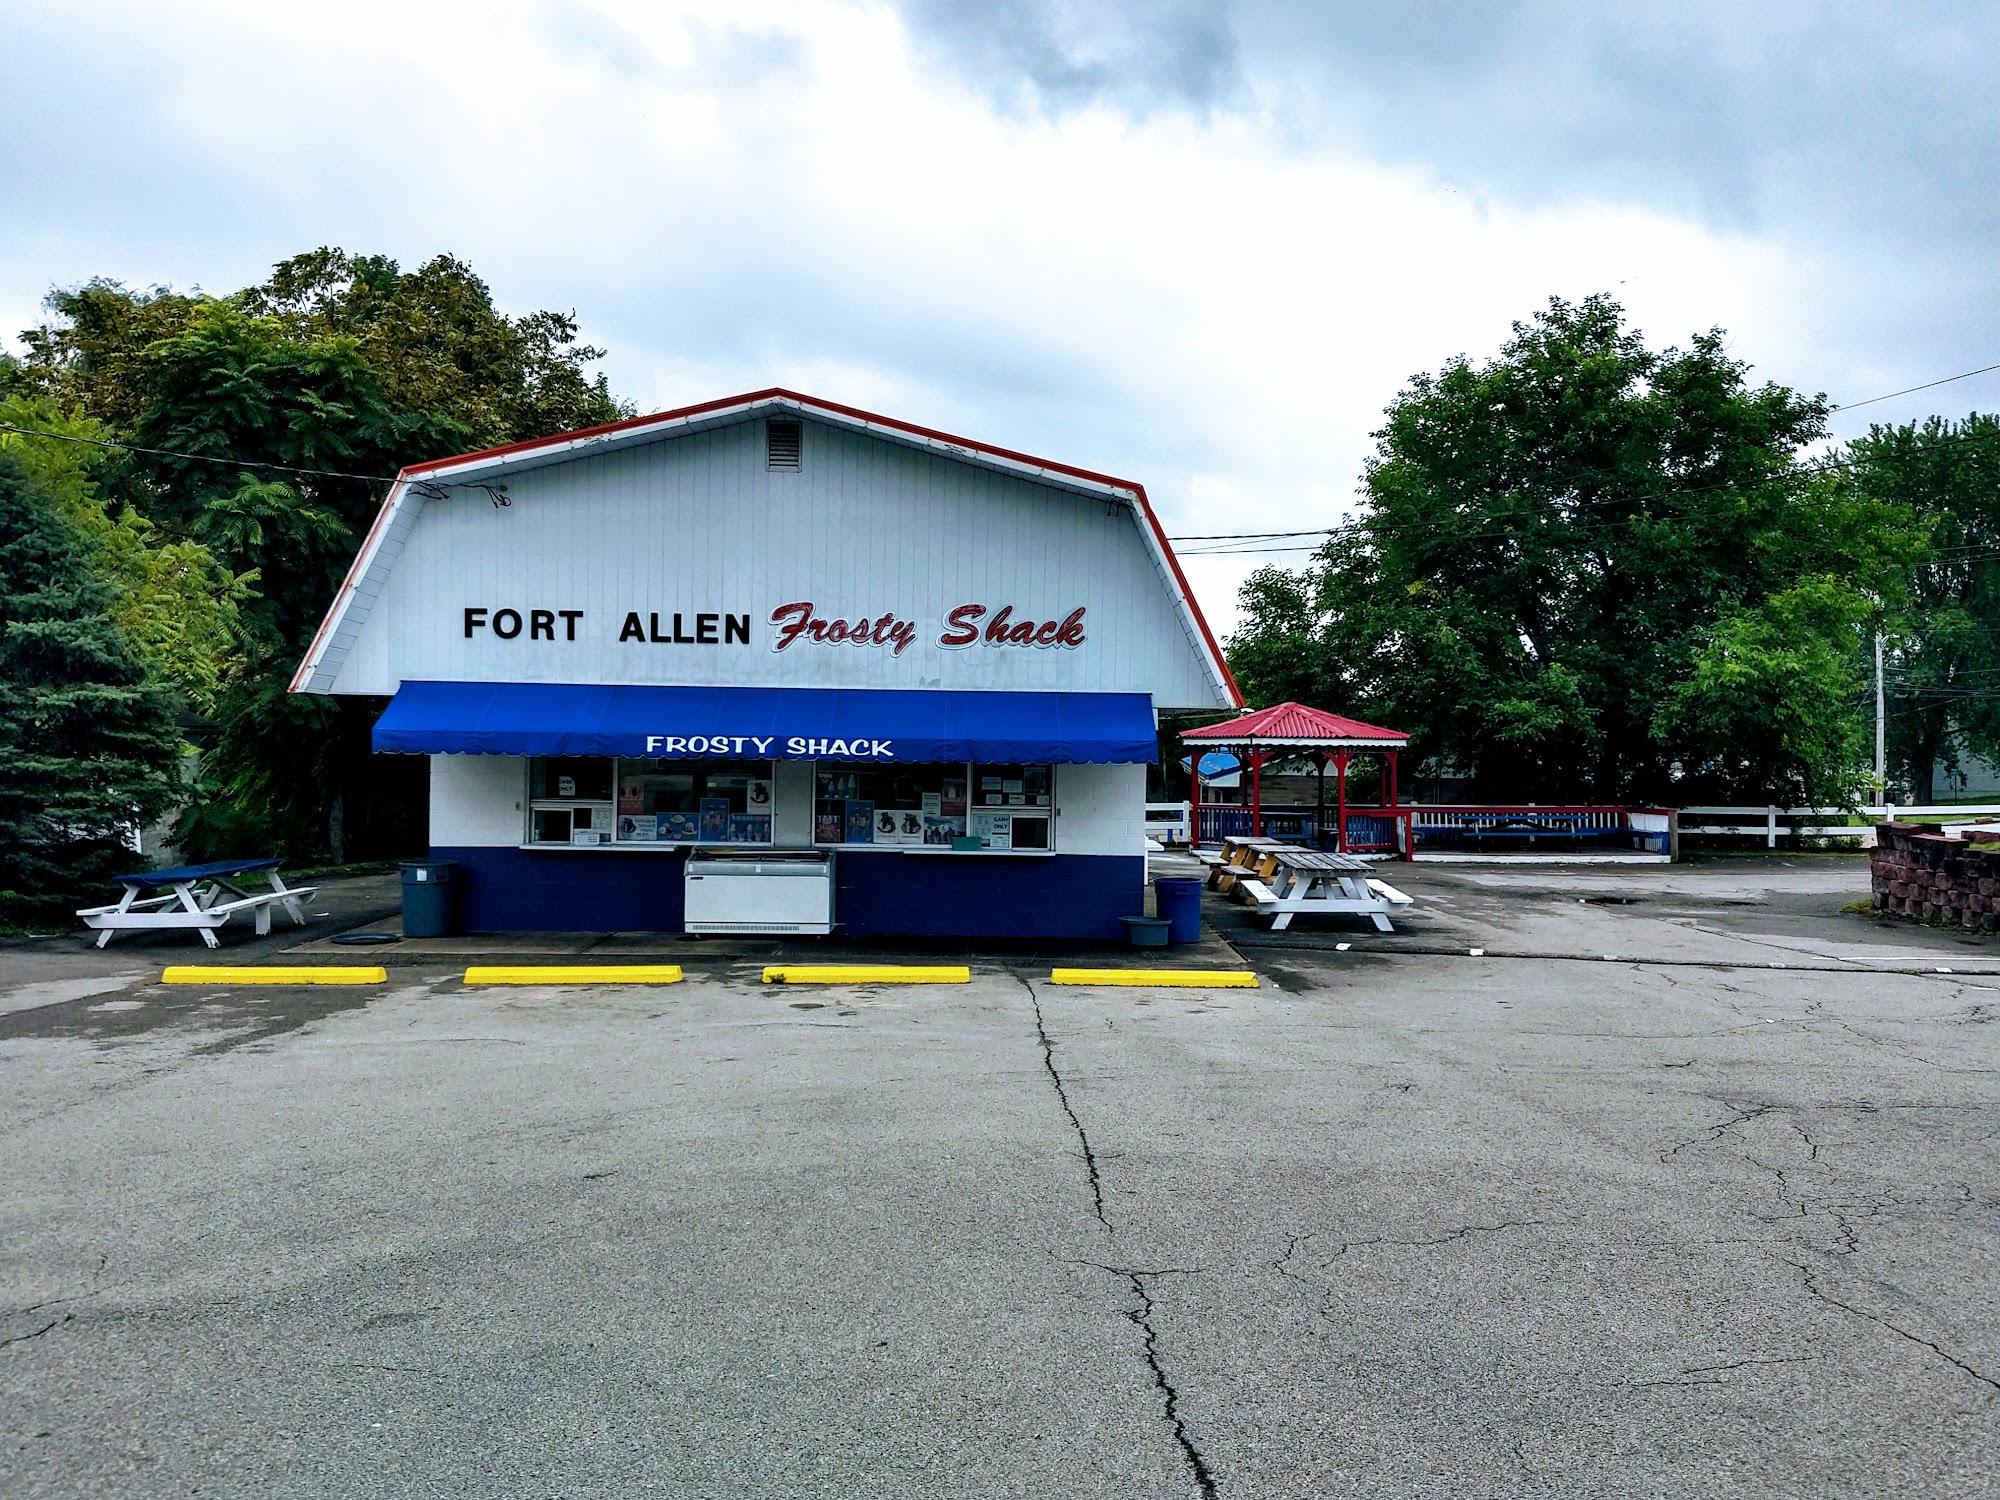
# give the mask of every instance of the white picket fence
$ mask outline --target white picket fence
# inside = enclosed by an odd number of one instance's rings
[[[1880,805],[1858,809],[1862,824],[1846,821],[1850,815],[1839,809],[1762,806],[1695,806],[1679,809],[1678,833],[1761,839],[1766,847],[1777,848],[1780,838],[1856,838],[1871,846],[1877,823],[1910,817],[1966,819],[2000,816],[2000,803],[1920,806]],[[1164,844],[1188,844],[1192,827],[1190,803],[1147,803],[1145,812],[1147,836]],[[1432,810],[1416,804],[1418,827]]]
[[[1164,844],[1189,844],[1191,840],[1191,803],[1183,801],[1176,803],[1147,803],[1145,810],[1146,833],[1148,837]]]
[[[1857,809],[1865,823],[1848,822],[1848,814],[1839,809],[1736,806],[1695,806],[1680,809],[1679,833],[1761,838],[1767,847],[1776,848],[1781,837],[1854,837],[1872,846],[1876,824],[1914,816],[1970,820],[2000,815],[2000,804],[1905,806],[1890,804]]]

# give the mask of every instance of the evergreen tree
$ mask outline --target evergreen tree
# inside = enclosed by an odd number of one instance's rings
[[[53,497],[37,486],[17,460],[0,453],[0,920],[11,925],[65,920],[76,907],[105,897],[107,877],[140,863],[127,842],[130,831],[160,816],[173,801],[180,747],[166,696],[148,676],[110,619],[115,590],[91,569],[88,546],[63,523]]]

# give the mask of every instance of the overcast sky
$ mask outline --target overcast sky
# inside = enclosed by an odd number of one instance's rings
[[[1174,534],[1324,526],[1350,507],[1371,431],[1405,379],[1462,351],[1482,357],[1550,297],[1613,292],[1657,345],[1718,324],[1758,375],[1854,402],[2000,360],[2000,5],[1969,3],[1361,3],[738,0],[700,7],[618,0],[502,4],[0,3],[0,331],[28,326],[48,289],[94,277],[224,292],[259,279],[274,260],[325,243],[416,263],[442,250],[469,260],[506,310],[575,309],[620,395],[653,410],[777,383],[1144,482]],[[1836,417],[1836,429],[2000,406],[1998,373]],[[1275,554],[1190,561],[1205,608],[1226,627],[1240,578]]]

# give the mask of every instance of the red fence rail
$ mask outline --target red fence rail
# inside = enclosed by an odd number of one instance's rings
[[[1338,846],[1355,853],[1390,853],[1406,858],[1423,850],[1547,850],[1557,846],[1589,846],[1669,852],[1671,813],[1661,809],[1603,805],[1499,804],[1418,804],[1393,807],[1348,807],[1343,830],[1337,808],[1306,805],[1265,805],[1260,812],[1262,837],[1330,849]],[[1205,802],[1198,810],[1197,844],[1217,845],[1226,837],[1250,837],[1254,827],[1251,807]]]

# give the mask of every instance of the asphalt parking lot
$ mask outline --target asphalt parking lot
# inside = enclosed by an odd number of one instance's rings
[[[1418,867],[1394,873],[1418,903],[1392,936],[1308,921],[1279,935],[1214,902],[1215,944],[1257,970],[1257,990],[1060,988],[1033,952],[973,953],[969,986],[803,988],[761,985],[752,951],[683,943],[688,982],[664,988],[469,990],[448,955],[412,949],[375,988],[161,987],[159,963],[207,959],[181,944],[0,948],[0,1301],[1,1493],[12,1496],[1991,1496],[2000,1423],[2000,944],[1882,926],[1841,909],[1867,892],[1859,860],[1796,858],[1616,870]],[[380,893],[329,891],[330,925],[379,916]],[[233,950],[269,962],[301,934]]]

